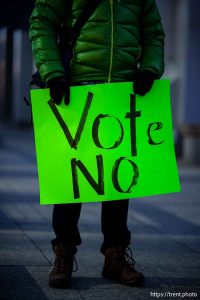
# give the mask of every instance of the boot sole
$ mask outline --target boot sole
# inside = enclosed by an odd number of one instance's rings
[[[145,282],[145,278],[143,276],[139,277],[134,280],[130,281],[124,281],[117,278],[115,278],[111,275],[107,273],[103,272],[102,273],[102,277],[115,281],[116,281],[121,284],[134,287],[141,287],[143,286]]]
[[[49,287],[53,288],[66,289],[70,288],[71,287],[71,283],[70,281],[62,280],[53,280],[49,281]]]

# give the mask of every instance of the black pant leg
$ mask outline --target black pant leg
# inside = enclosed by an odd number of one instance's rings
[[[52,245],[54,245],[60,243],[66,243],[70,245],[76,246],[81,244],[81,239],[78,227],[78,223],[80,215],[81,209],[81,203],[77,203],[73,204],[55,204],[53,210],[53,219],[52,223],[56,238],[52,240]]]
[[[127,227],[128,209],[129,203],[129,199],[124,199],[126,200],[122,200],[108,201],[102,202],[101,223],[102,232],[104,236],[104,240],[102,245],[101,248],[101,252],[104,253],[108,247],[115,245],[119,245],[123,247],[127,247],[130,243],[131,238],[131,234]]]

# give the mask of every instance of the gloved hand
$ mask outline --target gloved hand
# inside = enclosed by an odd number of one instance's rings
[[[67,106],[69,104],[70,96],[70,90],[68,81],[63,77],[56,77],[51,79],[47,82],[47,85],[50,89],[50,95],[53,102],[58,105],[61,103],[63,97],[64,95],[64,101]]]
[[[149,92],[153,84],[155,79],[156,79],[156,75],[153,73],[149,71],[138,71],[136,75],[136,77],[133,83],[134,90],[135,94],[144,95],[148,92]]]

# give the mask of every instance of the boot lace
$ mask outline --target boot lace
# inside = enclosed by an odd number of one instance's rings
[[[131,250],[128,246],[124,251],[124,255],[123,259],[125,263],[130,269],[134,270],[135,268],[135,260],[133,259],[133,255]]]
[[[69,259],[72,259],[67,256],[58,256],[56,259],[55,264],[55,268],[57,272],[61,272],[61,273],[65,271],[66,267],[69,262]],[[78,266],[75,256],[73,256],[73,267],[72,272],[76,272],[78,270]]]

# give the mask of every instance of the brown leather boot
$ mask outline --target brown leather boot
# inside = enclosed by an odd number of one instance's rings
[[[71,285],[71,277],[73,269],[73,261],[75,261],[76,263],[74,256],[75,252],[74,247],[69,247],[68,245],[64,244],[61,244],[53,246],[53,250],[55,254],[55,258],[54,265],[52,269],[49,274],[49,286],[53,287],[54,288],[69,288]],[[76,266],[77,268],[77,263]]]
[[[135,263],[130,248],[125,249],[120,246],[111,246],[105,253],[105,260],[103,269],[102,274],[103,277],[115,280],[122,284],[132,286],[142,286],[144,283],[145,279],[142,273],[136,271],[134,267]]]

